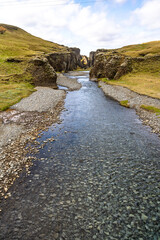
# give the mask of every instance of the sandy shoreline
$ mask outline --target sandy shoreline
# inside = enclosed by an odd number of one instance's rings
[[[138,115],[144,124],[149,126],[152,128],[152,132],[157,133],[160,137],[160,116],[156,115],[156,113],[153,113],[140,108],[141,105],[147,105],[155,107],[160,108],[160,100],[148,96],[137,94],[139,93],[134,92],[129,89],[125,87],[112,85],[104,83],[104,82],[101,81],[98,83],[101,88],[105,94],[106,95],[110,97],[119,102],[127,100],[130,107],[135,109]]]

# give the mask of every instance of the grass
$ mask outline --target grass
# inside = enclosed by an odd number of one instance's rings
[[[35,91],[34,86],[29,83],[25,82],[15,83],[16,82],[2,83],[0,81],[0,111],[3,111],[7,109],[14,104],[18,102],[23,98],[28,96],[33,92]]]
[[[148,95],[149,96],[160,99],[160,77],[154,75],[150,73],[131,73],[121,77],[119,80],[108,80],[104,78],[103,81],[109,84],[113,85],[117,85],[126,87],[140,94]]]
[[[122,100],[124,101],[120,101],[120,105],[128,108],[130,107],[128,101],[129,100]]]
[[[142,105],[140,106],[141,108],[146,110],[157,114],[158,115],[160,115],[160,109],[152,106],[146,105]]]
[[[4,24],[0,24],[0,25],[6,29],[6,33],[0,34],[0,111],[6,110],[8,108],[12,105],[18,102],[23,98],[29,96],[34,90],[34,86],[31,85],[32,77],[24,73],[26,66],[28,60],[32,57],[36,55],[40,55],[45,53],[56,52],[68,52],[68,48],[64,46],[48,41],[42,39],[34,36],[19,28],[14,26]],[[17,60],[21,60],[19,63],[15,62],[8,62],[7,59],[12,58]]]
[[[115,80],[110,80],[104,79],[102,80],[106,82],[109,84],[123,86],[128,88],[140,94],[148,95],[149,96],[160,99],[160,59],[158,60],[153,61],[153,59],[148,58],[141,62],[133,62],[132,66],[133,68],[132,72],[125,75],[120,78],[121,79]]]
[[[121,53],[131,57],[139,57],[148,56],[147,58],[142,59],[142,61],[139,61],[135,59],[133,59],[132,65],[133,69],[132,72],[125,75],[120,78],[121,79],[115,80],[109,80],[105,78],[102,80],[112,85],[117,85],[126,87],[140,94],[148,95],[148,96],[160,99],[160,59],[158,59],[158,57],[153,58],[149,58],[149,56],[159,55],[160,55],[160,41],[153,41],[146,43],[126,46],[115,50]],[[106,57],[107,55],[109,53],[106,53]]]
[[[4,75],[17,73],[18,74],[22,72],[25,67],[25,63],[27,59],[28,59],[32,56],[45,53],[56,52],[68,52],[67,47],[48,41],[42,39],[34,36],[19,28],[12,26],[4,24],[0,24],[0,26],[4,26],[7,30],[4,34],[0,34],[0,75]],[[21,59],[24,61],[21,63],[14,63],[16,62],[10,63],[6,62],[7,58],[12,58]]]
[[[128,56],[134,57],[147,56],[145,55],[149,56],[157,54],[160,54],[160,41],[154,41],[146,43],[145,43],[133,45],[126,46],[116,50],[119,50],[117,51],[124,54]]]

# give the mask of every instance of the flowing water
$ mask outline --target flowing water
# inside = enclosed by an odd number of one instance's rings
[[[72,92],[68,92],[65,104],[66,111],[63,111],[61,115],[62,123],[50,127],[38,140],[42,143],[53,137],[56,141],[48,141],[43,149],[41,149],[38,155],[39,160],[34,162],[30,175],[23,174],[15,183],[11,190],[11,197],[1,203],[2,212],[0,222],[0,239],[43,240],[52,240],[56,239],[63,240],[90,240],[94,239],[103,240],[121,240],[125,239],[132,240],[160,240],[160,191],[159,180],[160,174],[159,170],[160,156],[160,141],[156,134],[151,133],[150,128],[142,125],[134,110],[128,109],[121,106],[116,102],[106,97],[96,83],[89,81],[88,72],[84,76],[78,77],[83,86],[80,90]]]

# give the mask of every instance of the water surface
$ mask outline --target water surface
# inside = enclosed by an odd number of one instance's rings
[[[132,240],[158,240],[160,236],[159,233],[160,221],[160,191],[159,183],[160,141],[156,134],[151,133],[150,128],[142,125],[134,110],[128,109],[121,106],[116,102],[106,97],[96,83],[89,81],[88,77],[88,73],[84,76],[80,76],[79,79],[83,86],[79,91],[68,92],[65,104],[66,111],[61,114],[62,123],[50,127],[38,140],[43,144],[43,141],[53,137],[56,141],[48,141],[45,146],[38,155],[39,160],[35,161],[29,176],[23,174],[15,183],[11,189],[12,197],[1,203],[2,210],[0,224],[0,239],[47,240],[59,239],[60,240],[90,240],[94,239],[103,240],[117,239],[121,240],[125,239]]]

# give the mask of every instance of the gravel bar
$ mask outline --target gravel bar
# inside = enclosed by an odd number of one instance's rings
[[[53,111],[54,108],[63,97],[64,99],[65,93],[65,91],[61,90],[55,90],[51,88],[47,87],[36,87],[36,89],[37,91],[32,94],[28,97],[23,99],[18,103],[12,106],[11,108],[20,111],[36,111],[40,112],[49,111]]]
[[[145,110],[140,107],[142,105],[147,105],[152,106],[158,108],[160,108],[160,100],[155,98],[154,98],[144,95],[139,94],[125,87],[112,85],[104,83],[105,82],[100,81],[99,84],[99,85],[105,94],[106,95],[110,97],[119,102],[123,101],[128,100],[129,107],[132,108],[136,109],[136,111],[138,115],[142,120],[144,124],[149,126],[152,128],[152,132],[157,133],[160,135],[160,117],[154,113],[150,112]]]
[[[32,158],[27,156],[29,153],[37,151],[33,144],[35,140],[39,133],[47,128],[54,123],[60,123],[59,114],[64,107],[64,99],[67,93],[63,90],[55,90],[51,88],[47,87],[36,87],[37,91],[33,93],[28,97],[23,99],[18,103],[13,106],[8,110],[0,113],[0,199],[3,197],[7,198],[9,195],[7,192],[9,187],[11,186],[24,168],[28,169],[32,164]]]
[[[69,88],[67,89],[71,91],[76,90],[78,90],[82,87],[81,82],[80,84],[77,80],[77,78],[70,78],[65,75],[61,74],[58,74],[57,83],[58,85],[63,86]]]

